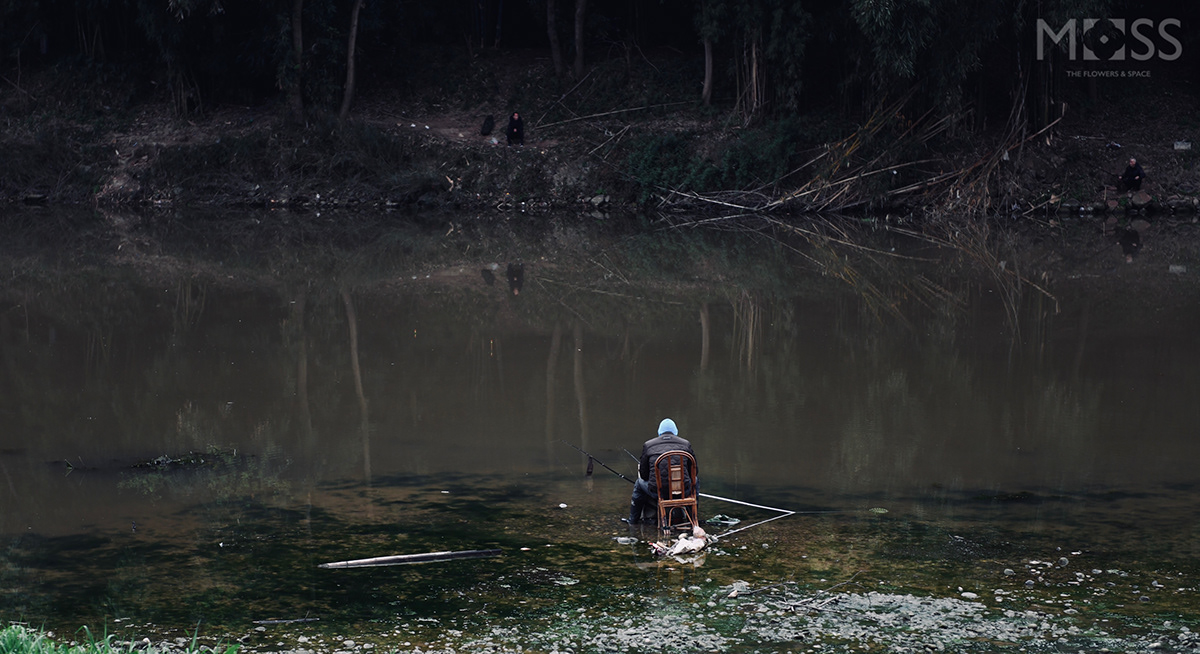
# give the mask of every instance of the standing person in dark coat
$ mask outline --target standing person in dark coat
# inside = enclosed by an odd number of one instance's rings
[[[658,506],[657,476],[652,469],[658,457],[667,451],[681,450],[694,455],[690,442],[678,436],[678,430],[673,420],[668,418],[661,421],[658,430],[658,437],[648,440],[644,443],[639,463],[639,475],[635,483],[630,506],[630,514],[627,522],[635,524],[641,521],[641,516],[646,508]]]
[[[1130,191],[1138,191],[1145,176],[1144,170],[1135,158],[1131,158],[1126,169],[1120,177],[1120,180],[1125,190]]]
[[[518,112],[514,112],[509,119],[506,133],[508,146],[515,144],[524,145],[524,123]]]

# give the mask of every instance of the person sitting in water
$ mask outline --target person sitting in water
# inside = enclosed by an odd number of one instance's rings
[[[648,440],[644,443],[639,463],[639,474],[632,493],[629,518],[625,520],[631,524],[640,523],[644,510],[657,507],[658,498],[657,477],[653,472],[652,467],[659,456],[668,451],[681,450],[694,455],[690,442],[678,436],[678,430],[673,420],[667,417],[659,425],[657,437]]]
[[[1135,158],[1130,158],[1126,169],[1119,179],[1124,190],[1131,191],[1138,191],[1145,176],[1144,170]]]

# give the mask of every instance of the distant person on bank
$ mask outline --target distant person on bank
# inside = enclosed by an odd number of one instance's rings
[[[524,122],[517,111],[510,116],[506,132],[508,145],[524,145]]]
[[[1138,191],[1145,176],[1144,170],[1135,158],[1130,158],[1127,167],[1124,172],[1120,177],[1120,181],[1124,191]]]

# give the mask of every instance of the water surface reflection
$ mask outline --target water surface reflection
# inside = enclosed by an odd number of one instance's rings
[[[1104,611],[1195,614],[1197,488],[1199,345],[1186,326],[1200,324],[1196,304],[1162,308],[1149,322],[1117,296],[1098,302],[1082,288],[1060,290],[1060,311],[1027,297],[1017,337],[989,288],[967,280],[938,279],[944,302],[903,304],[904,321],[880,317],[851,290],[796,274],[792,293],[727,285],[583,284],[552,262],[529,263],[521,295],[488,285],[472,265],[444,268],[418,280],[230,283],[208,274],[138,275],[125,268],[57,268],[8,287],[0,311],[4,371],[0,379],[0,530],[4,544],[0,614],[64,627],[121,618],[182,628],[200,621],[237,633],[253,620],[320,617],[343,631],[374,622],[404,621],[401,638],[430,644],[448,627],[461,631],[554,612],[562,604],[642,613],[644,598],[677,594],[680,584],[706,596],[738,579],[819,589],[853,577],[858,588],[945,595],[1009,588],[1012,603],[1046,608],[1054,593],[1025,595],[1030,560],[1087,559],[1085,579],[1041,571],[1040,585],[1076,583],[1073,607],[1105,587]],[[802,515],[747,533],[715,550],[700,570],[657,565],[643,549],[616,544],[629,485],[601,469],[589,480],[572,442],[632,477],[634,452],[662,417],[671,416],[696,447],[706,491],[775,506],[842,513]],[[385,554],[487,547],[504,549],[503,559],[336,574],[315,568],[320,562]],[[1090,580],[1094,570],[1133,573],[1112,587]],[[708,504],[702,513],[736,513],[737,507]]]

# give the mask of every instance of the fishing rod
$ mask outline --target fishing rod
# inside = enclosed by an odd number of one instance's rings
[[[589,462],[593,461],[599,464],[606,469],[615,474],[619,477],[631,483],[636,483],[634,480],[629,478],[617,471],[607,465],[587,452],[567,441],[560,439],[560,441],[578,451],[588,457]]]

